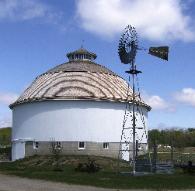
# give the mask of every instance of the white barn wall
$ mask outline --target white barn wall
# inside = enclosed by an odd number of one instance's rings
[[[41,102],[34,102],[26,104],[22,104],[14,107],[13,112],[13,140],[18,139],[30,139],[40,141],[49,141],[52,137],[57,141],[82,141],[105,142],[119,142],[121,133],[125,106],[125,104],[123,103],[105,102],[89,101],[45,101]],[[143,126],[143,125],[139,117],[137,122],[138,126]],[[145,108],[145,121],[147,117],[147,113]],[[142,141],[146,143],[146,139]]]
[[[101,101],[74,101],[53,100],[49,101],[42,101],[34,102],[23,104],[16,105],[13,109],[13,126],[12,141],[24,140],[45,141],[51,141],[51,139],[55,139],[57,141],[78,141],[101,142],[120,142],[120,137],[122,129],[122,125],[124,114],[125,107],[125,103],[121,103]],[[147,111],[145,107],[143,108],[145,121],[147,126]],[[137,116],[138,121],[137,122],[137,126],[144,126],[139,116]],[[142,143],[148,143],[144,136]],[[13,153],[17,153],[17,151],[12,151]],[[14,149],[18,147],[13,147]],[[130,120],[128,124],[129,126]]]

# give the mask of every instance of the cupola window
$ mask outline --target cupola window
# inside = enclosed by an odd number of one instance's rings
[[[96,55],[95,53],[90,52],[83,48],[81,48],[73,52],[68,53],[67,56],[69,60],[69,61],[80,60],[91,60],[89,61],[95,60],[97,56]]]

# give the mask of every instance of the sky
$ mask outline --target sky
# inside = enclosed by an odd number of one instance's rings
[[[143,72],[139,76],[140,91],[143,98],[152,108],[148,115],[149,128],[184,128],[195,127],[195,15],[195,0],[164,0],[162,1],[152,0],[60,0],[56,1],[52,0],[0,0],[0,127],[10,126],[12,123],[11,111],[7,105],[14,102],[17,98],[31,83],[36,77],[51,68],[62,63],[67,62],[66,54],[79,48],[83,45],[87,49],[97,54],[96,62],[105,66],[128,81],[128,75],[124,73],[129,67],[121,63],[117,52],[119,39],[124,30],[127,25],[131,25],[135,27],[137,31],[139,40],[139,46],[147,49],[151,46],[159,46],[166,45],[170,47],[169,61],[164,61],[148,54],[147,50],[142,50],[138,51],[136,59],[137,68]]]

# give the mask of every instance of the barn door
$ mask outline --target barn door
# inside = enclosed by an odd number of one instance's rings
[[[25,157],[25,142],[23,141],[16,141],[18,142],[13,142],[12,145],[12,161],[14,161]]]

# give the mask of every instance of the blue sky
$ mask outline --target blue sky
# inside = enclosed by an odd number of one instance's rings
[[[57,65],[67,61],[66,53],[74,50],[80,48],[82,41],[85,48],[96,53],[97,57],[96,62],[107,67],[126,79],[129,77],[123,72],[128,68],[120,63],[117,51],[118,42],[121,34],[126,25],[130,24],[136,27],[139,35],[139,45],[146,48],[153,46],[166,45],[170,46],[170,53],[168,62],[159,59],[147,54],[147,51],[139,51],[136,60],[138,68],[143,72],[139,77],[142,94],[146,102],[154,108],[149,114],[149,128],[165,128],[178,127],[182,128],[195,127],[195,46],[195,4],[194,0],[165,0],[161,2],[154,0],[62,0],[55,1],[51,0],[1,0],[0,3],[0,118],[0,127],[6,126],[11,124],[11,112],[7,105],[13,102],[38,75]]]

